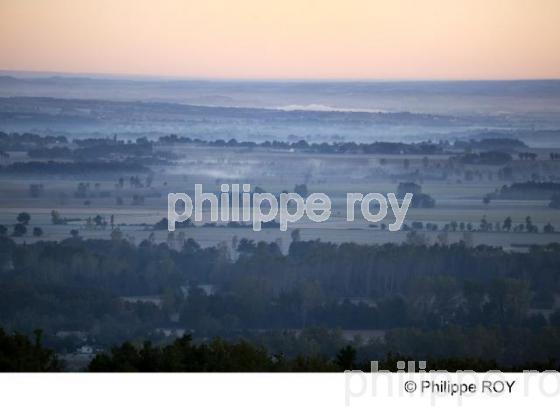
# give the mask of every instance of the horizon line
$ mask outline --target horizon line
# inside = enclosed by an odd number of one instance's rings
[[[150,80],[161,81],[182,81],[233,82],[345,82],[349,83],[354,82],[426,82],[518,82],[541,81],[560,81],[560,77],[555,78],[545,77],[538,77],[528,78],[524,77],[506,78],[455,78],[451,77],[447,78],[375,78],[330,77],[328,78],[320,77],[212,77],[179,75],[124,73],[94,72],[80,72],[45,70],[17,70],[0,68],[0,75],[5,76],[9,76],[17,78],[17,74],[23,76],[18,78],[42,78],[64,77],[71,78],[80,77],[94,79],[126,79],[132,81]]]

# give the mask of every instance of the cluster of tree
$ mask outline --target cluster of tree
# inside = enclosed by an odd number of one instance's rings
[[[0,131],[0,149],[7,151],[26,151],[30,149],[46,147],[55,145],[63,145],[68,144],[68,139],[64,136],[51,136],[47,135],[43,136],[31,133],[7,133]]]
[[[29,158],[36,159],[69,159],[73,158],[73,151],[69,147],[65,146],[56,146],[54,147],[45,147],[29,149],[27,152]]]
[[[190,238],[178,252],[165,245],[144,241],[137,247],[115,235],[113,240],[82,240],[77,235],[60,243],[43,242],[18,246],[8,238],[1,238],[0,268],[12,271],[0,279],[2,314],[4,320],[16,325],[22,314],[29,315],[27,323],[45,328],[40,321],[48,319],[48,312],[59,311],[58,326],[71,326],[78,311],[92,320],[82,320],[83,326],[90,326],[109,311],[116,315],[127,310],[116,298],[97,312],[85,297],[74,299],[77,290],[104,294],[108,297],[143,295],[161,295],[164,312],[179,314],[179,324],[203,333],[214,334],[252,328],[298,328],[310,326],[381,329],[403,326],[438,326],[451,323],[464,324],[469,317],[479,324],[524,324],[529,319],[529,307],[553,308],[555,295],[559,292],[559,280],[556,267],[560,263],[558,245],[535,247],[528,253],[517,254],[490,247],[469,248],[459,244],[444,246],[330,244],[314,241],[292,243],[288,255],[283,255],[276,243],[256,243],[242,238],[236,247],[237,260],[232,259],[227,246],[202,248]],[[180,288],[190,283],[211,283],[220,291],[208,295],[192,285],[187,295]],[[470,282],[476,285],[478,306],[467,304]],[[47,310],[44,306],[45,293],[56,296]],[[159,326],[169,325],[164,315],[156,318]]]
[[[405,154],[421,154],[425,155],[434,154],[444,154],[443,146],[431,142],[409,143],[384,142],[362,143],[349,142],[317,143],[309,143],[305,140],[301,140],[296,142],[287,142],[274,140],[260,143],[249,141],[242,141],[238,142],[237,139],[208,141],[196,138],[182,137],[175,135],[170,135],[158,138],[158,142],[162,144],[192,144],[218,147],[268,148],[287,150],[295,150],[308,152],[327,153],[354,153],[377,154],[392,154],[396,155]]]
[[[411,207],[416,208],[431,208],[435,207],[436,201],[430,195],[423,193],[421,186],[413,182],[403,182],[398,185],[396,194],[397,198],[402,199],[408,193],[412,193],[413,195],[411,203]]]
[[[445,232],[471,232],[475,231],[484,232],[519,232],[538,233],[539,231],[538,227],[534,225],[530,216],[525,217],[525,222],[514,225],[513,221],[511,217],[506,217],[502,223],[498,222],[492,223],[487,220],[485,216],[483,217],[478,225],[468,222],[467,223],[463,222],[452,221],[444,225],[442,229]],[[425,225],[421,222],[414,222],[410,225],[412,229],[419,230],[425,229],[429,231],[437,231],[440,227],[436,224],[432,223],[428,223]],[[555,227],[549,222],[543,227],[543,233],[555,233]]]
[[[528,152],[520,152],[522,153],[518,153],[518,158],[521,160],[528,160],[533,161],[537,159],[538,155],[534,153]]]
[[[51,137],[45,137],[35,136],[31,141],[23,144],[14,144],[11,139],[4,141],[0,140],[0,146],[5,146],[8,148],[25,148],[29,157],[33,159],[71,159],[78,162],[111,160],[140,161],[145,165],[152,164],[157,165],[169,164],[169,160],[176,157],[173,153],[169,152],[155,151],[153,148],[153,143],[145,138],[139,138],[134,141],[126,141],[121,140],[104,138],[74,139],[71,143],[65,139],[53,141]]]
[[[483,216],[479,224],[474,224],[471,222],[462,222],[452,221],[444,225],[442,229],[443,232],[471,232],[475,231],[482,232],[519,232],[538,233],[539,231],[538,227],[534,225],[530,216],[525,217],[525,222],[514,225],[511,217],[506,217],[502,223],[498,221],[494,223],[488,221],[485,215]],[[554,233],[556,228],[549,222],[543,227],[543,233]],[[427,231],[436,231],[440,228],[437,224],[429,223],[424,226]],[[422,222],[412,222],[411,228],[417,230],[425,229]]]
[[[85,370],[92,372],[336,372],[351,370],[371,371],[371,361],[377,360],[379,370],[398,371],[398,362],[425,361],[427,371],[445,370],[450,371],[472,370],[481,372],[498,370],[506,372],[560,370],[560,364],[554,347],[559,339],[558,329],[551,328],[539,331],[532,331],[510,328],[502,332],[496,328],[476,328],[464,329],[452,327],[445,331],[428,331],[417,329],[400,329],[389,334],[386,341],[379,340],[359,345],[344,344],[341,340],[330,353],[313,351],[288,355],[276,347],[267,347],[258,340],[244,338],[233,340],[215,338],[208,342],[194,342],[189,334],[167,343],[154,345],[150,340],[140,343],[125,342],[113,347],[106,353],[99,353],[90,361]],[[42,331],[35,331],[35,343],[30,342],[28,337],[21,334],[7,334],[0,328],[0,371],[19,372],[56,372],[65,370],[65,365],[52,350],[43,347],[41,340]],[[308,329],[308,333],[328,337],[336,333],[320,329]],[[526,354],[514,340],[522,340],[531,347]],[[292,332],[283,335],[296,339]],[[387,353],[388,348],[396,349]]]
[[[503,165],[508,163],[512,161],[512,157],[509,153],[500,151],[486,151],[488,152],[472,153],[466,153],[455,158],[463,164],[474,165]]]
[[[191,337],[187,335],[176,340],[171,344],[162,347],[154,346],[149,342],[145,342],[141,347],[137,347],[130,343],[125,343],[120,346],[112,348],[110,354],[100,354],[95,357],[88,366],[88,370],[94,372],[267,372],[280,371],[284,372],[327,371],[331,372],[345,370],[343,360],[332,361],[323,356],[287,358],[280,354],[272,355],[264,348],[243,340],[236,342],[229,342],[222,339],[215,339],[208,343],[193,344]],[[355,350],[351,349],[351,356],[355,359]],[[342,352],[340,359],[344,358]]]
[[[466,141],[457,140],[454,144],[454,148],[459,148],[468,151],[478,150],[489,151],[501,151],[510,152],[528,148],[528,146],[523,142],[517,139],[504,137],[499,134],[495,134],[485,138],[477,139],[473,139]],[[482,137],[483,135],[478,134],[477,137]]]
[[[147,157],[156,155],[153,149],[153,143],[145,138],[139,138],[134,141],[122,141],[115,138],[111,139],[102,139],[77,139],[73,141],[79,148],[75,149],[73,152],[75,158],[106,158],[112,156],[135,157]]]
[[[65,225],[71,222],[78,222],[82,220],[79,218],[69,218],[61,216],[61,214],[56,210],[52,210],[51,213],[51,223],[54,225]]]
[[[547,200],[556,195],[560,195],[560,183],[554,182],[544,182],[528,181],[526,182],[521,182],[513,183],[510,185],[503,185],[498,191],[487,195],[491,199],[542,199]]]
[[[35,331],[35,339],[33,344],[26,336],[18,333],[12,334],[5,333],[4,329],[0,328],[0,372],[54,372],[63,370],[63,365],[52,350],[43,347],[42,342],[42,331]]]
[[[179,251],[146,240],[136,247],[117,235],[111,240],[83,240],[76,236],[58,243],[46,242],[18,245],[5,236],[0,239],[0,323],[7,328],[28,332],[41,327],[49,336],[62,329],[79,329],[89,333],[101,347],[143,337],[158,340],[156,329],[170,327],[189,329],[198,337],[213,336],[239,337],[242,333],[277,353],[334,354],[332,350],[341,348],[341,340],[320,336],[327,346],[314,350],[283,335],[284,329],[303,329],[313,327],[351,329],[379,329],[387,332],[383,344],[372,342],[361,348],[368,359],[394,351],[421,360],[432,357],[461,359],[475,357],[521,364],[533,357],[546,361],[559,343],[560,312],[543,314],[537,308],[553,312],[555,298],[560,290],[560,245],[534,246],[526,253],[509,253],[497,248],[481,246],[472,249],[457,243],[449,246],[332,244],[315,241],[293,241],[287,255],[282,254],[277,244],[240,240],[234,250],[238,258],[232,258],[226,245],[204,248],[188,238]],[[129,302],[121,296],[158,295],[160,304]],[[211,284],[217,289],[211,293],[196,284]],[[533,340],[520,346],[514,340]],[[276,335],[265,335],[261,330],[274,331]]]
[[[6,166],[0,167],[0,172],[9,174],[13,173],[24,174],[28,173],[57,174],[67,174],[76,175],[96,173],[125,172],[144,173],[149,172],[149,168],[134,161],[103,161],[93,162],[87,161],[81,162],[56,162],[52,161],[44,162],[38,162],[33,161],[29,162],[15,162]]]
[[[553,356],[557,353],[550,343],[538,342],[537,335],[510,328],[503,334],[495,330],[450,328],[448,332],[428,332],[415,329],[395,332],[389,336],[390,342],[375,342],[361,346],[345,345],[332,354],[299,354],[292,356],[264,347],[260,343],[244,339],[233,341],[216,338],[207,343],[193,343],[190,335],[184,336],[167,345],[155,346],[148,341],[139,346],[128,342],[112,348],[109,353],[98,354],[89,364],[88,371],[95,372],[334,372],[353,370],[371,371],[371,361],[377,360],[379,370],[397,371],[398,361],[426,361],[426,370],[442,370],[453,371],[470,370],[482,372],[494,370],[507,371],[535,370],[539,371],[560,369],[560,361]],[[535,349],[549,346],[534,356],[521,355],[512,342],[505,351],[495,353],[496,340],[491,340],[492,335],[499,338],[525,336],[528,344],[536,343]],[[537,334],[552,339],[555,344],[560,340],[558,329]],[[515,360],[500,360],[505,355],[515,355]],[[395,351],[386,353],[389,344]]]
[[[167,230],[168,228],[168,219],[165,217],[153,225],[153,229],[156,230]],[[186,220],[181,222],[176,222],[175,224],[175,228],[178,229],[187,228],[191,228],[195,227],[194,223],[192,222],[190,218]]]
[[[26,235],[28,231],[29,221],[30,223],[31,218],[30,214],[26,212],[22,212],[17,215],[16,219],[17,223],[13,227],[12,237],[20,237]],[[33,227],[32,233],[34,237],[39,237],[43,235],[43,230],[39,227]],[[0,236],[6,236],[8,233],[8,229],[5,225],[0,225]]]

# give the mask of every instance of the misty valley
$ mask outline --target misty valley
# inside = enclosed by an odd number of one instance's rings
[[[558,82],[391,84],[238,83],[130,81],[83,79],[19,79],[2,77],[0,99],[0,328],[0,342],[28,359],[0,361],[3,370],[171,371],[338,371],[351,368],[368,370],[370,360],[379,360],[391,369],[399,359],[428,360],[430,368],[465,369],[560,369],[560,127]],[[253,200],[269,195],[257,231],[251,218],[225,218],[206,201],[189,216],[179,202],[195,197],[197,184],[234,214],[254,216]],[[330,202],[328,218],[319,223],[300,216],[299,197],[307,210],[315,193],[324,193]],[[354,196],[349,205],[348,193],[378,193],[386,202]],[[265,212],[284,204],[290,219]],[[172,204],[176,214],[168,214],[169,193],[181,193]],[[28,86],[50,97],[25,96]],[[60,83],[77,87],[66,93]],[[240,201],[232,202],[235,185]]]

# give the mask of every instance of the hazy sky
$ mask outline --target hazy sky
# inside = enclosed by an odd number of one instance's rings
[[[454,79],[541,78],[560,78],[560,0],[291,0],[0,0],[0,69],[67,72],[164,75],[198,77],[240,78]]]

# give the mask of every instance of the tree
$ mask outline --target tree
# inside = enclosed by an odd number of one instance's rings
[[[102,226],[106,225],[106,221],[105,220],[102,216],[98,214],[93,218],[93,222],[94,222],[96,226]]]
[[[22,224],[26,226],[29,222],[31,218],[30,214],[26,212],[22,212],[17,215],[17,221]]]
[[[345,370],[353,370],[356,366],[356,362],[355,364],[357,354],[356,349],[350,345],[343,348],[337,353],[336,358],[336,364],[341,368]]]
[[[61,225],[66,224],[66,220],[65,219],[61,217],[59,212],[55,210],[52,210],[51,213],[51,221],[53,225]]]
[[[534,224],[533,226],[532,220],[530,216],[527,216],[526,219],[526,228],[527,232],[533,233],[538,231],[538,229]]]
[[[512,226],[512,218],[508,216],[509,217],[506,217],[503,223],[503,230],[508,231],[508,232],[511,230]]]
[[[39,237],[43,235],[43,231],[42,228],[38,227],[34,227],[33,230],[33,236],[35,237]]]
[[[26,234],[27,233],[27,229],[25,225],[21,223],[19,223],[14,226],[13,236],[16,237],[20,237]]]
[[[485,232],[489,230],[490,230],[491,226],[492,225],[488,223],[485,214],[481,220],[480,225],[480,230]]]
[[[8,230],[5,225],[0,225],[0,236],[5,236],[7,234]]]

